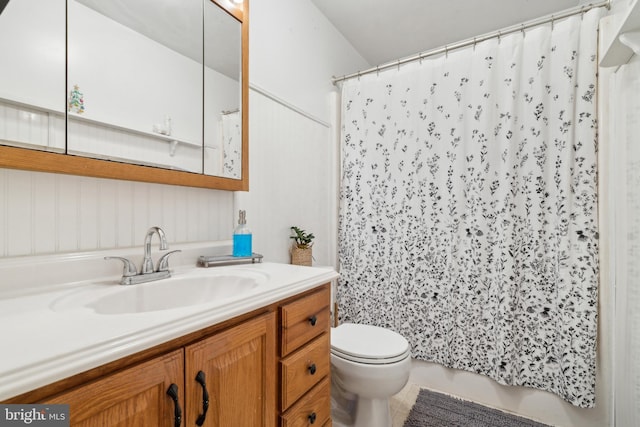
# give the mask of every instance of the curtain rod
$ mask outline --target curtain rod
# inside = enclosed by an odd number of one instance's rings
[[[605,7],[610,11],[611,5],[611,0],[605,0],[600,2],[572,8],[558,14],[554,14],[541,18],[493,32],[477,37],[472,38],[434,49],[408,57],[390,62],[361,71],[339,77],[332,78],[332,83],[335,85],[340,82],[375,72],[402,65],[411,62],[444,53],[491,39],[521,31],[537,26],[579,14],[582,14],[594,8]]]

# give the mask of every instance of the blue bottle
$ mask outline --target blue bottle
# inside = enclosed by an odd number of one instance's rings
[[[246,211],[240,209],[239,214],[238,226],[235,228],[233,236],[233,256],[237,257],[252,256],[252,232],[246,224]]]

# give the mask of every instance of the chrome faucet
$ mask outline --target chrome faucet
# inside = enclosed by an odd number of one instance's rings
[[[151,243],[153,235],[157,233],[160,239],[160,250],[167,250],[168,247],[165,234],[163,230],[159,227],[156,226],[149,228],[146,234],[144,244],[144,257],[142,265],[142,270],[141,274],[146,274],[153,273],[154,269],[153,262],[151,256]]]
[[[146,234],[144,244],[144,256],[141,268],[141,272],[139,275],[135,266],[129,259],[122,257],[105,257],[105,260],[116,259],[123,262],[123,276],[120,282],[123,285],[129,285],[143,283],[167,278],[171,276],[168,265],[168,259],[170,255],[177,252],[182,252],[179,250],[169,251],[160,258],[155,269],[153,263],[151,256],[151,243],[153,235],[157,233],[160,239],[160,250],[167,250],[168,248],[165,233],[160,227],[155,226],[148,229]]]

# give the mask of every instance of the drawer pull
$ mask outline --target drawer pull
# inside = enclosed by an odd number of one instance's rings
[[[316,373],[317,369],[317,368],[314,362],[308,366],[308,370],[311,375],[314,375]]]
[[[314,424],[316,420],[317,416],[315,412],[312,412],[308,417],[309,422],[310,424]]]
[[[203,410],[202,414],[200,414],[195,422],[197,426],[201,426],[204,424],[209,406],[209,395],[206,386],[205,374],[201,369],[197,374],[195,379],[201,386],[203,391],[203,395],[202,404]]]
[[[316,315],[312,315],[312,316],[308,318],[308,320],[311,326],[315,326],[317,322],[317,318]]]
[[[182,413],[179,402],[178,397],[178,387],[174,382],[169,387],[166,394],[170,396],[174,403],[174,427],[180,427],[181,423]]]

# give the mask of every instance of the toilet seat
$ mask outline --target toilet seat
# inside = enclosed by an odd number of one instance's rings
[[[408,341],[398,333],[384,328],[368,325],[347,323],[331,329],[331,353],[335,356],[358,363],[377,365],[394,363],[410,357],[410,347]]]

